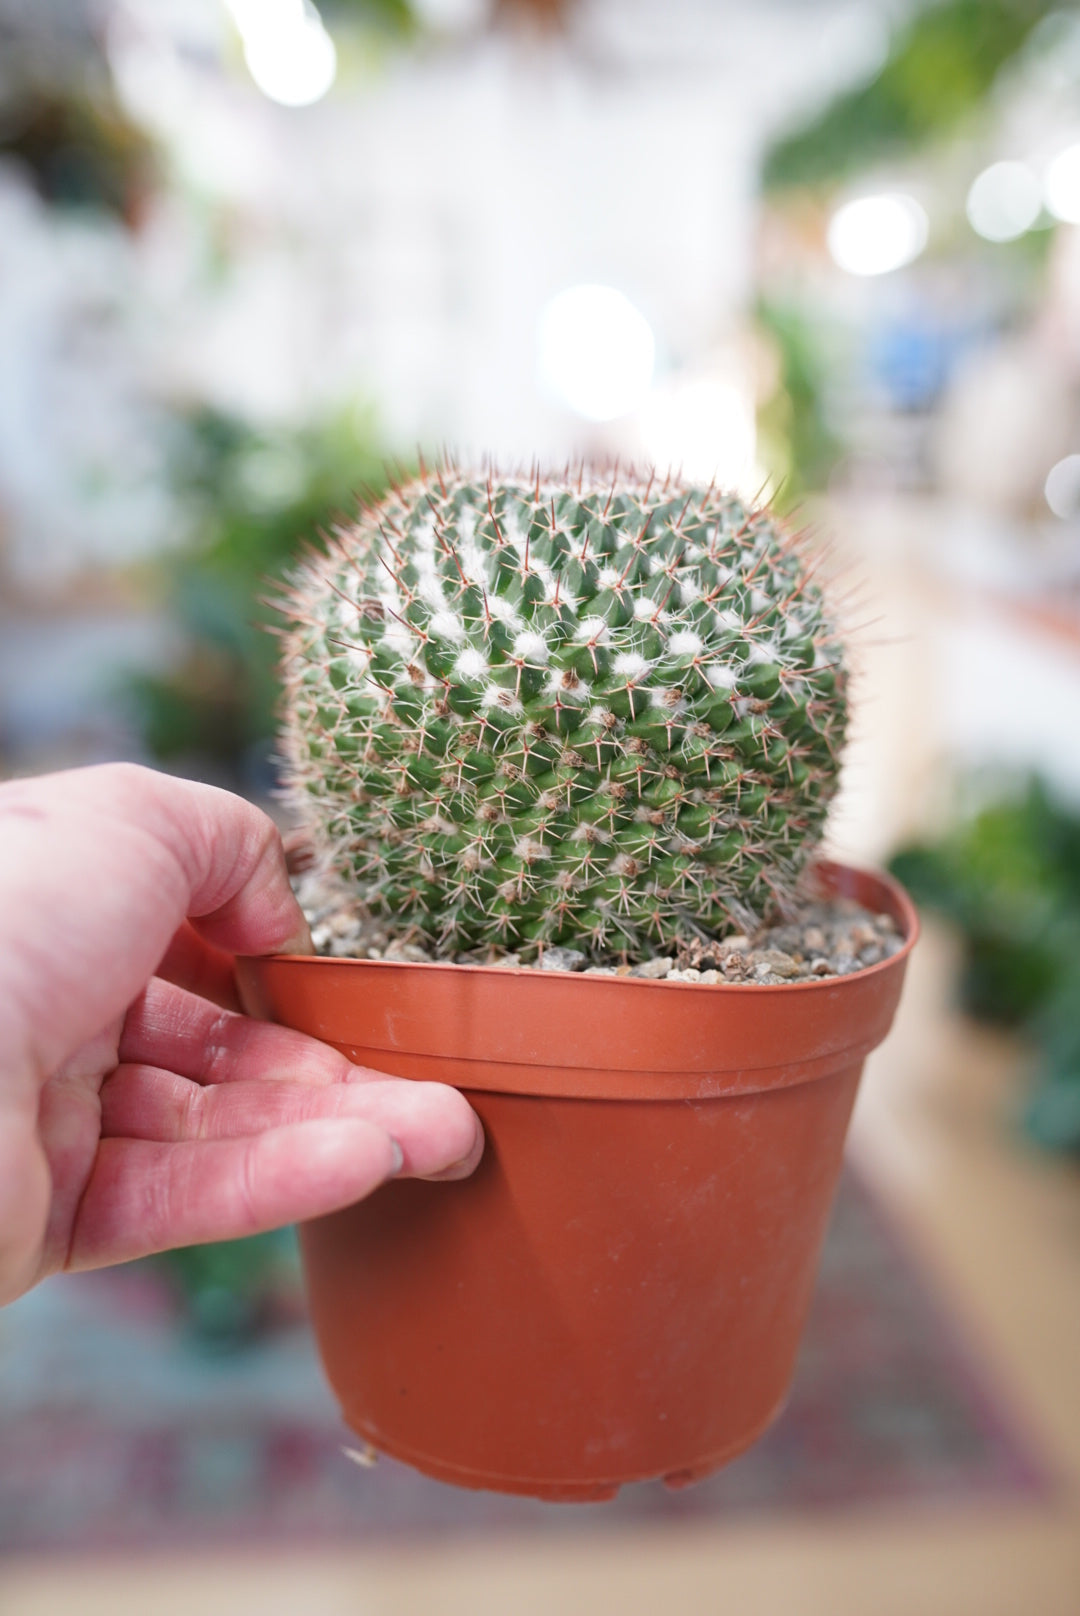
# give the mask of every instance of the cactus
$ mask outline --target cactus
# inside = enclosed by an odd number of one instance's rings
[[[533,954],[547,944],[574,944],[595,960],[639,957],[652,945],[750,927],[783,907],[822,831],[848,718],[843,647],[802,548],[769,512],[709,488],[634,473],[553,477],[472,474],[448,465],[403,484],[336,533],[295,574],[285,603],[283,779],[325,869],[364,906],[449,955],[491,943]]]

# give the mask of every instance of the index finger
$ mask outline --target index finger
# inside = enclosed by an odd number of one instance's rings
[[[228,792],[130,765],[108,765],[0,785],[0,1044],[7,1071],[39,1082],[128,1008],[156,969],[186,917],[211,945],[232,954],[310,951],[308,928],[290,887],[278,830],[266,814]]]

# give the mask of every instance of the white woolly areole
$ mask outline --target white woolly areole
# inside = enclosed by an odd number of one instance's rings
[[[741,630],[743,626],[741,617],[733,608],[725,608],[716,612],[716,620],[721,629]]]
[[[380,567],[377,574],[376,585],[376,594],[386,610],[400,611],[401,599],[400,591],[395,577]]]
[[[578,638],[585,642],[592,643],[604,643],[608,637],[608,626],[605,619],[599,616],[591,616],[583,619],[579,625]]]
[[[606,835],[597,827],[585,824],[577,824],[568,837],[571,842],[588,843],[594,840],[607,840]]]
[[[647,659],[638,652],[624,652],[616,655],[613,665],[615,673],[624,674],[630,677],[637,677],[648,671],[650,665]]]
[[[673,655],[680,656],[696,656],[703,648],[704,642],[694,630],[684,629],[678,631],[671,636],[668,642],[668,648]]]
[[[751,642],[749,649],[749,660],[754,663],[771,663],[777,661],[781,654],[779,646],[773,641],[764,641],[760,642]]]
[[[520,524],[517,511],[511,505],[498,517],[498,526],[503,538],[523,555],[527,537]]]
[[[657,604],[649,595],[639,595],[634,598],[633,607],[634,617],[639,620],[654,619],[657,614]]]
[[[481,700],[481,704],[484,709],[498,706],[509,713],[521,710],[521,704],[508,689],[502,686],[492,683],[485,687]]]
[[[526,629],[517,634],[513,643],[513,648],[515,656],[531,662],[547,663],[549,656],[549,648],[543,636],[535,631]]]
[[[491,617],[506,623],[510,627],[520,626],[521,620],[512,603],[501,595],[491,595],[488,600],[488,609]]]
[[[379,642],[392,652],[407,658],[411,657],[415,649],[416,637],[406,624],[390,618]]]
[[[488,663],[486,658],[480,650],[473,646],[467,646],[460,654],[454,663],[454,671],[463,678],[472,679],[477,679],[483,676],[488,670]]]
[[[469,539],[463,539],[456,549],[463,572],[468,580],[486,589],[489,584],[489,579],[487,555],[483,548]]]
[[[721,690],[727,690],[732,689],[736,681],[734,669],[727,663],[713,662],[707,666],[705,672],[709,682],[714,688]]]
[[[417,546],[422,551],[433,551],[435,544],[435,524],[433,516],[429,515],[417,521],[411,531]]]
[[[448,610],[443,610],[435,613],[432,617],[430,624],[431,632],[443,638],[458,642],[462,641],[465,637],[464,625],[456,613]]]
[[[446,599],[441,580],[434,570],[422,570],[418,567],[420,574],[417,586],[417,592],[425,603],[435,612],[439,612],[445,605]]]
[[[689,572],[685,572],[680,576],[679,587],[681,599],[685,605],[701,598],[702,590],[699,580],[696,574]]]
[[[621,576],[619,570],[615,567],[609,564],[599,569],[599,580],[602,586],[606,588],[613,588],[618,584]]]
[[[771,603],[770,597],[761,590],[755,587],[751,589],[750,596],[750,603],[755,615],[764,612],[770,607]]]
[[[543,561],[530,557],[530,571],[534,572],[540,577],[545,589],[545,600],[550,603],[554,598],[557,582],[555,575],[551,568]]]
[[[532,862],[550,857],[550,849],[542,842],[534,840],[527,836],[522,836],[515,841],[513,849],[514,855],[526,862]]]
[[[365,673],[369,667],[371,656],[370,650],[364,646],[356,646],[349,649],[346,653],[346,659],[350,665],[360,673]]]
[[[462,506],[457,517],[457,531],[460,544],[469,544],[473,539],[476,527],[476,515],[472,507],[466,504]]]

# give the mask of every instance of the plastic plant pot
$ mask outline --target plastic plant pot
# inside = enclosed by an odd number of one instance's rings
[[[407,1078],[443,1081],[463,1089],[483,1121],[488,1146],[477,1174],[462,1183],[390,1182],[364,1202],[304,1226],[301,1239],[311,1310],[325,1369],[349,1425],[377,1448],[447,1482],[552,1499],[605,1499],[626,1483],[660,1476],[676,1487],[701,1478],[746,1449],[777,1416],[787,1395],[840,1168],[844,1140],[864,1060],[890,1029],[918,924],[903,890],[886,877],[824,863],[818,867],[825,890],[894,916],[905,942],[891,959],[845,976],[773,986],[709,985],[438,964],[347,961],[291,956],[238,961],[238,976],[248,1009],[329,1042],[359,1063]]]

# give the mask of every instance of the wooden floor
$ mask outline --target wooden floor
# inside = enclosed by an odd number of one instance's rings
[[[948,945],[932,933],[917,952],[906,1001],[893,1036],[869,1068],[852,1133],[852,1153],[877,1184],[979,1349],[992,1381],[1061,1483],[1053,1504],[952,1510],[869,1511],[637,1533],[633,1537],[452,1546],[292,1558],[228,1559],[83,1565],[10,1565],[0,1573],[0,1616],[233,1616],[237,1614],[339,1616],[628,1616],[657,1611],[772,1616],[1073,1616],[1080,1614],[1080,1174],[1025,1148],[1009,1121],[1020,1079],[1017,1050],[956,1021],[944,1008],[941,985],[948,977]]]

